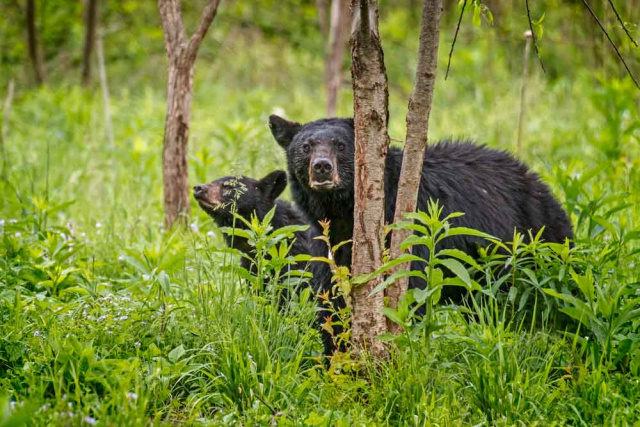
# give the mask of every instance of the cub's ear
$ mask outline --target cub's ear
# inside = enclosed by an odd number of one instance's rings
[[[275,201],[281,194],[287,186],[287,175],[285,171],[281,170],[277,170],[270,173],[259,181],[258,187],[269,202]]]
[[[302,126],[298,123],[288,121],[276,115],[271,115],[269,118],[269,126],[272,134],[280,146],[286,150],[294,137],[299,131]]]

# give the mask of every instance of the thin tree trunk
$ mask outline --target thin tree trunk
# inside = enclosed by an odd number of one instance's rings
[[[113,127],[110,108],[110,98],[107,78],[105,61],[103,48],[102,33],[98,32],[96,40],[96,54],[98,63],[98,67],[104,108],[104,115],[106,135],[111,149],[112,151],[115,147],[113,132]]]
[[[187,160],[188,148],[188,133],[190,121],[190,110],[193,87],[194,65],[200,45],[211,23],[215,17],[220,0],[211,0],[204,9],[196,30],[189,40],[186,35],[181,14],[180,0],[158,0],[158,6],[162,22],[169,65],[167,89],[167,111],[163,147],[163,168],[165,223],[169,229],[181,218],[185,219],[190,210],[189,197]]]
[[[378,0],[352,0],[354,23],[351,38],[352,73],[354,98],[355,134],[355,200],[352,261],[352,272],[354,276],[371,273],[381,265],[384,248],[384,218],[385,208],[384,185],[385,161],[389,144],[389,138],[387,130],[388,118],[388,84],[383,53],[378,32]],[[384,301],[382,292],[369,298],[369,293],[382,279],[376,278],[353,289],[352,338],[356,348],[366,348],[378,356],[385,354],[385,347],[374,337],[386,331],[386,322],[382,313]]]
[[[402,221],[403,213],[416,211],[418,193],[423,170],[425,150],[427,146],[428,124],[435,84],[440,25],[440,19],[442,11],[442,0],[423,0],[418,57],[414,87],[410,97],[406,120],[407,132],[402,165],[398,186],[394,222]],[[392,258],[397,258],[401,253],[400,245],[410,234],[411,230],[393,230],[390,254]],[[408,278],[399,280],[394,286],[387,289],[387,293],[390,306],[395,307],[400,296],[407,290]],[[389,321],[390,329],[396,330],[396,325]],[[397,269],[407,269],[410,265],[401,265]]]
[[[35,0],[27,0],[26,5],[26,19],[27,33],[28,49],[31,62],[34,69],[36,84],[41,86],[45,80],[45,75],[38,49],[36,22],[36,11]]]
[[[329,117],[335,116],[336,112],[339,91],[342,84],[342,66],[347,43],[349,18],[349,0],[333,0],[331,10],[331,20],[329,36],[328,51],[325,72],[325,77],[327,93],[327,109]]]
[[[523,64],[523,71],[521,91],[520,102],[520,109],[518,119],[516,153],[517,157],[522,155],[522,134],[526,103],[526,94],[528,75],[528,67],[532,37],[532,33],[530,30],[525,32],[525,46]]]
[[[91,81],[91,57],[95,39],[97,0],[86,0],[85,33],[82,68],[82,83],[85,87],[89,85]]]
[[[7,138],[9,131],[9,122],[14,91],[15,84],[13,79],[10,79],[7,90],[7,96],[6,96],[3,109],[2,126],[0,133],[0,150],[2,154],[2,176],[6,178],[6,172],[8,161],[6,151],[6,144]]]

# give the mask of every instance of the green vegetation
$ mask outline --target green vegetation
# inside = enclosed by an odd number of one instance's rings
[[[4,20],[0,29],[2,95],[9,77],[17,84],[6,139],[0,210],[0,425],[18,425],[26,419],[37,425],[243,424],[248,425],[631,425],[640,418],[640,94],[609,53],[577,43],[592,33],[578,3],[553,1],[546,11],[541,46],[548,73],[544,75],[532,58],[523,157],[545,179],[571,215],[576,234],[575,248],[535,241],[530,244],[504,242],[508,256],[488,249],[481,260],[468,260],[456,253],[434,254],[440,264],[457,268],[458,281],[474,288],[478,272],[488,283],[465,310],[436,306],[424,323],[410,317],[410,298],[435,301],[437,296],[412,294],[394,316],[404,329],[388,361],[363,360],[358,367],[346,356],[327,369],[320,361],[322,345],[313,326],[315,298],[305,291],[284,309],[279,309],[277,283],[258,293],[248,287],[237,267],[240,256],[225,248],[221,230],[193,202],[190,231],[168,233],[162,226],[161,149],[165,107],[165,64],[162,34],[154,2],[109,2],[103,13],[115,146],[107,142],[100,89],[79,87],[82,26],[80,2],[49,1],[40,25],[49,80],[42,88],[32,87],[19,8],[9,3],[0,7]],[[313,2],[260,2],[224,2],[197,61],[190,141],[190,178],[192,185],[237,172],[257,178],[284,165],[284,156],[266,128],[267,116],[275,110],[294,120],[307,121],[324,116],[322,39],[317,29]],[[457,17],[455,7],[446,10],[430,139],[464,136],[509,151],[515,146],[524,30],[529,28],[522,8],[493,1],[496,26],[472,26],[472,12],[465,19],[447,82],[443,73]],[[400,140],[417,44],[417,27],[408,2],[382,2],[381,30],[391,89],[391,136]],[[436,208],[416,218],[435,235],[444,232]],[[637,75],[639,51],[616,30],[616,36]],[[270,231],[254,223],[255,240],[268,251]],[[195,23],[202,1],[185,6],[187,22]],[[350,90],[341,93],[340,113],[351,115]],[[640,9],[629,1],[627,20],[638,20]],[[629,24],[635,39],[640,38],[640,28]],[[433,273],[430,290],[442,285]],[[541,9],[532,11],[536,21],[543,15]]]

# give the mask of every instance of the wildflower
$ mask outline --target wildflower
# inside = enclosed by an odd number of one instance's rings
[[[89,416],[85,416],[83,419],[83,421],[91,425],[95,425],[97,422],[98,421],[94,418]]]
[[[11,400],[10,405],[11,410],[15,409],[15,408],[17,404],[17,402],[13,401],[12,402]]]
[[[137,340],[134,344],[135,347],[140,347],[141,345],[142,344],[138,341]]]
[[[96,222],[95,227],[97,228],[101,228],[102,226],[101,222],[97,221],[99,222]]]
[[[101,315],[98,319],[98,321],[102,322],[106,320],[108,316],[106,315]]]
[[[124,256],[119,256],[118,259],[119,262],[123,262],[124,260]]]
[[[209,231],[205,234],[210,238],[214,238],[215,236],[215,232],[213,231]]]
[[[635,263],[634,262],[630,262],[629,264],[629,268],[633,268],[635,267]]]
[[[5,220],[3,219],[1,220],[0,221],[0,227],[3,227],[5,224]]]
[[[128,319],[128,316],[124,315],[119,318],[120,321],[124,321]]]
[[[34,333],[34,337],[39,337],[40,335],[40,333],[37,329]]]
[[[17,232],[13,235],[16,237],[20,237],[21,235],[21,233],[19,232]]]
[[[198,227],[196,223],[192,223],[191,222],[190,227],[193,232],[198,232]]]
[[[108,330],[107,333],[108,335],[112,335],[113,332],[110,330]]]
[[[17,221],[16,219],[10,219],[9,222],[10,224],[14,224],[18,222]]]
[[[63,240],[67,240],[67,237],[65,233],[61,233],[60,235]]]
[[[86,237],[86,233],[84,232],[82,232],[81,235],[82,238],[85,238]]]
[[[126,397],[130,400],[137,400],[138,396],[135,392],[127,392]]]

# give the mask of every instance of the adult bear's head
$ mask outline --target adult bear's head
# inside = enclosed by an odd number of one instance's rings
[[[314,191],[322,192],[353,188],[354,164],[354,127],[352,119],[331,118],[318,120],[302,125],[298,123],[288,121],[276,115],[271,115],[269,121],[270,129],[277,142],[286,151],[289,173],[302,185]]]

